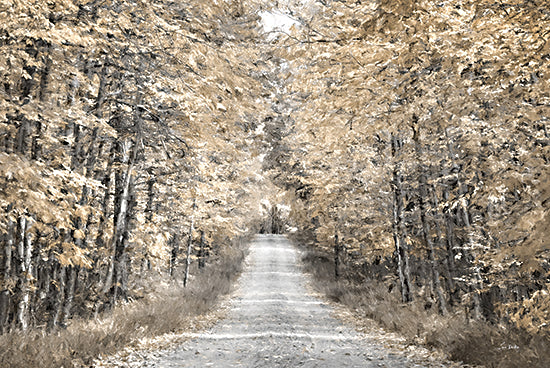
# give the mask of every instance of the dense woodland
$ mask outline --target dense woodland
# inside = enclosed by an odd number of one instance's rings
[[[257,229],[253,219],[258,218],[260,196],[268,184],[258,173],[261,166],[255,136],[256,122],[264,109],[256,103],[264,88],[251,61],[261,58],[250,45],[256,17],[239,16],[240,7],[189,1],[4,1],[0,6],[0,148],[1,211],[0,294],[0,331],[33,326],[63,327],[73,314],[91,316],[133,295],[130,281],[149,269],[171,276],[180,264],[187,282],[190,261],[203,265],[209,253]]]
[[[335,272],[348,267],[359,277],[381,281],[405,303],[422,300],[427,308],[442,314],[465,310],[469,318],[507,326],[513,325],[537,335],[550,334],[550,199],[550,10],[544,0],[469,0],[279,1],[277,5],[295,23],[289,31],[264,34],[260,14],[276,6],[266,1],[226,1],[8,0],[0,4],[0,209],[0,330],[5,330],[64,326],[72,315],[91,316],[133,296],[131,280],[150,270],[187,281],[190,263],[205,263],[207,254],[255,231],[282,232],[285,226],[301,243],[335,254]]]
[[[335,1],[318,3],[310,13],[298,19],[301,26],[276,44],[286,82],[282,97],[291,108],[292,124],[287,124],[273,176],[277,184],[294,193],[292,217],[303,241],[336,253],[336,263],[352,265],[362,277],[384,281],[390,290],[398,291],[403,302],[422,299],[427,307],[443,313],[464,309],[471,319],[483,319],[498,324],[520,326],[536,334],[550,333],[550,241],[550,179],[550,10],[546,1],[438,1],[382,0],[378,1]]]

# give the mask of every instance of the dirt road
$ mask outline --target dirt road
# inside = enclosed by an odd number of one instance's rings
[[[232,299],[230,310],[227,317],[210,330],[199,334],[191,334],[192,339],[174,351],[158,354],[155,359],[149,359],[140,366],[161,368],[184,367],[390,367],[426,367],[408,359],[405,355],[382,346],[368,335],[360,334],[331,316],[331,307],[307,291],[306,278],[298,265],[297,252],[283,236],[266,235],[257,237],[252,245],[247,267],[241,278],[236,296]],[[432,362],[431,367],[444,365]]]

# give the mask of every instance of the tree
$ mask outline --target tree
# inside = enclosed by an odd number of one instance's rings
[[[68,0],[52,3],[29,1],[7,3],[0,17],[0,73],[4,82],[0,87],[0,169],[3,184],[0,199],[0,230],[2,234],[2,251],[0,257],[0,331],[46,323],[53,328],[65,325],[74,313],[89,317],[132,295],[132,282],[143,268],[153,267],[166,273],[178,263],[177,240],[189,235],[190,201],[197,199],[196,227],[205,233],[205,242],[220,247],[254,230],[259,209],[253,204],[263,183],[250,169],[260,167],[259,153],[254,143],[254,126],[265,112],[256,106],[256,96],[265,94],[261,81],[253,72],[261,51],[253,47],[256,17],[246,9],[250,4],[206,4],[196,1],[184,3]]]
[[[436,300],[442,314],[452,305],[467,309],[472,317],[521,324],[516,309],[547,293],[548,263],[545,240],[533,240],[546,222],[548,206],[543,202],[548,166],[546,147],[549,112],[547,105],[548,43],[548,17],[536,3],[462,1],[446,4],[407,0],[369,3],[347,1],[308,5],[308,15],[290,35],[272,41],[277,57],[289,66],[279,77],[288,94],[293,118],[292,130],[280,143],[290,153],[284,160],[285,175],[273,174],[280,186],[294,192],[297,199],[290,217],[305,239],[316,233],[313,245],[329,251],[337,232],[349,269],[356,263],[372,277],[383,278],[378,263],[392,261],[395,278],[391,282],[399,285],[402,300],[422,299],[428,309]],[[292,12],[305,14],[300,5],[289,5]]]

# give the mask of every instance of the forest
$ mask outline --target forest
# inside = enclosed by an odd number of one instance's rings
[[[40,330],[52,333],[68,327],[73,318],[92,319],[142,297],[139,292],[143,279],[155,275],[187,286],[203,266],[224,256],[224,250],[259,232],[284,233],[324,261],[333,279],[353,284],[377,284],[399,305],[421,305],[427,313],[482,323],[504,333],[516,331],[533,356],[524,361],[536,367],[550,340],[550,186],[550,11],[546,0],[288,0],[284,1],[226,0],[207,2],[196,0],[3,0],[0,11],[0,334]],[[289,27],[267,29],[263,14],[284,14]]]
[[[284,149],[275,181],[296,195],[292,218],[302,233],[319,247],[332,248],[337,242],[348,262],[358,263],[375,277],[385,277],[388,267],[395,276],[404,303],[418,297],[434,303],[442,314],[455,304],[466,306],[474,318],[485,318],[497,322],[504,319],[531,330],[548,333],[550,247],[546,238],[549,227],[549,71],[548,8],[536,2],[451,1],[447,2],[379,1],[351,5],[347,2],[334,2],[308,20],[301,35],[280,40],[280,52],[288,63],[287,92],[295,124],[289,126],[281,144]]]

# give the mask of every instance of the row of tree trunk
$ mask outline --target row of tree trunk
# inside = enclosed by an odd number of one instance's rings
[[[145,189],[138,181],[145,167],[143,154],[145,129],[141,106],[144,98],[139,91],[133,96],[119,95],[116,104],[107,100],[109,93],[125,89],[121,72],[124,67],[114,65],[107,59],[97,63],[86,62],[81,65],[99,78],[99,87],[90,110],[99,118],[105,119],[116,132],[116,137],[104,133],[97,127],[90,127],[78,123],[54,124],[45,119],[30,122],[23,114],[9,117],[12,130],[0,136],[0,151],[33,163],[57,163],[60,172],[69,177],[74,174],[83,176],[82,184],[66,183],[66,187],[53,188],[61,193],[58,199],[49,192],[43,193],[50,208],[37,209],[46,212],[63,203],[61,214],[69,218],[44,221],[44,214],[33,212],[32,198],[20,200],[9,205],[3,215],[7,222],[0,239],[0,333],[17,328],[25,330],[32,326],[46,326],[53,328],[66,325],[70,317],[75,314],[87,316],[98,313],[129,297],[129,275],[132,261],[142,256],[148,263],[147,254],[137,255],[128,251],[130,234],[139,211],[145,212],[147,221],[153,221],[156,181],[150,178]],[[13,97],[20,96],[21,100],[36,94],[42,102],[50,99],[51,61],[41,70],[33,70],[30,79],[22,80],[18,89],[11,87],[8,91]],[[172,275],[179,254],[177,237],[181,236],[174,231],[170,271]],[[191,255],[192,221],[189,237],[184,285],[188,283]],[[77,82],[69,81],[71,85],[67,99],[68,109],[75,102]],[[207,253],[203,235],[201,242],[200,267],[204,266]],[[138,206],[139,197],[148,197],[145,208]],[[49,60],[48,48],[36,52]],[[50,182],[44,177],[44,186],[57,186],[59,182]],[[27,190],[28,183],[20,182],[20,190]],[[131,113],[126,113],[123,106],[132,106]]]
[[[439,313],[444,315],[454,308],[463,308],[471,319],[486,319],[496,322],[509,319],[500,304],[520,302],[537,291],[541,275],[533,274],[534,278],[515,283],[505,282],[488,287],[485,280],[496,277],[488,272],[492,270],[478,261],[483,255],[482,246],[488,247],[491,241],[483,227],[484,221],[490,220],[490,214],[483,208],[477,207],[470,202],[472,185],[467,185],[449,129],[445,130],[447,155],[436,165],[426,160],[425,146],[417,119],[413,116],[411,127],[412,134],[406,138],[410,146],[404,147],[404,132],[391,133],[384,149],[391,153],[391,227],[394,249],[392,261],[385,259],[362,260],[346,251],[344,237],[357,234],[346,234],[345,225],[338,228],[334,238],[334,273],[336,278],[341,277],[348,263],[350,267],[358,262],[364,264],[362,273],[382,280],[390,269],[394,270],[402,302],[408,303],[418,298],[428,308],[436,306]],[[415,169],[411,171],[411,165],[405,170],[402,165],[411,157],[415,158]],[[472,210],[479,216],[477,225],[472,224]],[[386,266],[380,267],[381,262]]]
[[[461,246],[457,246],[457,235],[455,231],[458,224],[464,228],[467,235],[471,232],[467,207],[461,204],[457,207],[446,206],[443,213],[438,212],[440,207],[435,184],[428,184],[428,177],[429,169],[423,160],[423,149],[417,119],[414,115],[412,125],[413,132],[412,139],[417,162],[417,168],[416,199],[412,200],[409,211],[415,208],[418,216],[418,225],[424,251],[424,255],[415,249],[416,258],[420,264],[423,275],[417,277],[425,277],[426,282],[420,282],[424,290],[423,295],[428,304],[437,303],[440,314],[448,314],[448,303],[455,304],[460,294],[457,292],[455,279],[463,275],[456,270],[455,259],[458,251],[466,254],[466,259],[471,260],[468,254],[467,246],[471,239],[463,238]],[[410,245],[407,240],[411,238],[411,231],[415,230],[414,220],[406,221],[404,204],[405,190],[403,183],[401,164],[403,157],[400,153],[403,144],[402,139],[398,134],[391,134],[391,151],[394,164],[392,185],[393,191],[393,236],[395,247],[396,268],[399,280],[402,302],[410,302],[414,299],[413,284],[413,277],[411,273]],[[481,316],[479,300],[479,290],[470,290],[473,302],[472,308],[477,319]],[[455,185],[461,191],[460,172],[457,170],[454,175]],[[455,168],[452,143],[449,142],[449,160]],[[448,199],[450,185],[445,185],[443,196]],[[462,272],[468,272],[473,265],[468,262]],[[442,229],[446,230],[445,236]],[[475,284],[469,288],[475,288]]]

